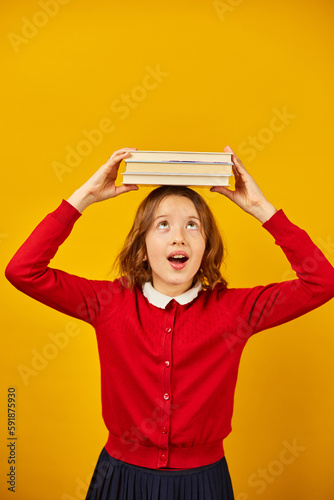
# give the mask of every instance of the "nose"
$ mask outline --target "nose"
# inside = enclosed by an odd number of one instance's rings
[[[173,241],[173,245],[176,244],[180,244],[184,245],[185,244],[183,239],[182,238],[178,239],[180,238],[174,238]]]
[[[185,239],[181,229],[176,229],[172,237],[172,244],[180,244],[184,245],[185,243]]]

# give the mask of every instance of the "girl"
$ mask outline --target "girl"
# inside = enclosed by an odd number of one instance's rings
[[[152,190],[139,206],[133,225],[114,264],[118,263],[119,277],[113,281],[87,279],[48,267],[49,263],[85,209],[93,203],[109,199],[139,188],[135,185],[114,186],[119,166],[133,148],[125,148],[115,151],[106,163],[81,187],[42,220],[12,258],[6,269],[6,277],[15,287],[37,300],[66,314],[87,322],[95,328],[101,367],[102,414],[110,435],[99,456],[86,499],[93,500],[152,500],[167,499],[230,500],[234,498],[231,480],[223,448],[223,440],[231,431],[234,394],[240,357],[247,341],[253,334],[294,319],[330,300],[334,294],[334,268],[302,229],[291,223],[282,210],[277,210],[267,199],[229,146],[224,149],[233,153],[235,190],[212,186],[211,191],[220,192],[257,219],[281,247],[297,276],[294,280],[242,289],[229,289],[220,272],[224,252],[221,237],[211,210],[199,193],[183,186],[162,186]]]

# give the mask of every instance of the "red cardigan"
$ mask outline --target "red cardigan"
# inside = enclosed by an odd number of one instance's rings
[[[203,466],[220,460],[224,456],[223,439],[232,431],[231,422],[239,362],[244,346],[251,335],[294,319],[330,300],[334,295],[334,269],[306,232],[290,222],[281,209],[262,225],[281,247],[297,275],[296,279],[252,288],[224,289],[218,284],[214,290],[201,291],[191,302],[181,305],[172,299],[164,309],[151,304],[138,286],[132,292],[123,287],[118,280],[91,280],[48,267],[58,248],[70,234],[74,224],[82,214],[64,199],[59,207],[42,220],[12,258],[5,271],[6,277],[15,287],[31,297],[59,311],[89,323],[95,328],[101,367],[102,415],[110,436],[105,446],[109,454],[125,462],[154,469],[173,468],[185,469]]]

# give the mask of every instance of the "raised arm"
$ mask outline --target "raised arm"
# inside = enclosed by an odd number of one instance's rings
[[[235,189],[234,191],[226,187],[218,186],[213,187],[209,190],[213,192],[219,192],[236,204],[246,212],[258,219],[262,223],[268,220],[277,210],[266,198],[252,176],[249,174],[239,158],[229,146],[224,147],[224,152],[231,152],[234,165],[232,167],[235,179]]]
[[[82,186],[67,200],[63,200],[56,210],[46,216],[37,226],[9,262],[5,270],[5,276],[16,288],[31,297],[61,312],[93,324],[102,307],[106,307],[106,296],[111,298],[117,290],[117,284],[107,281],[90,280],[70,274],[64,271],[49,267],[50,260],[54,257],[59,247],[70,234],[75,223],[80,217],[83,210],[93,203],[112,198],[121,194],[138,188],[134,185],[115,186],[115,181],[120,163],[127,155],[132,148],[124,148],[115,152],[105,164]]]
[[[242,342],[255,333],[282,324],[298,317],[322,305],[334,296],[334,268],[322,252],[314,243],[306,232],[290,221],[282,210],[278,210],[267,200],[257,184],[230,147],[226,145],[225,150],[233,153],[233,169],[235,177],[235,191],[231,190],[225,187],[214,187],[210,190],[222,193],[246,212],[258,219],[266,230],[274,237],[276,245],[280,246],[296,274],[296,279],[245,289],[231,289],[225,297],[221,294],[221,306],[228,310],[232,308],[236,315],[233,322],[238,342]]]
[[[84,209],[93,203],[110,199],[132,190],[138,190],[138,186],[132,184],[117,186],[115,184],[120,163],[123,159],[127,157],[131,150],[135,150],[138,148],[123,148],[114,152],[105,164],[102,165],[89,180],[76,191],[70,197],[67,201],[75,207],[78,211],[82,213]]]

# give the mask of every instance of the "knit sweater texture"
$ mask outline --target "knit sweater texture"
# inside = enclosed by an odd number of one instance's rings
[[[41,221],[11,259],[5,270],[6,277],[18,290],[56,310],[89,323],[95,329],[101,370],[102,415],[109,434],[105,447],[109,454],[118,459],[132,464],[155,469],[188,469],[214,463],[224,456],[223,440],[230,434],[236,383],[241,354],[249,338],[256,333],[292,320],[322,305],[334,296],[334,268],[304,230],[290,222],[281,209],[261,226],[268,231],[283,251],[296,274],[296,279],[248,288],[225,288],[220,283],[212,290],[200,290],[197,296],[187,304],[179,304],[173,297],[164,309],[151,304],[138,285],[132,292],[122,285],[120,280],[91,280],[48,266],[60,246],[70,234],[75,223],[82,214],[67,201],[62,200],[61,204]]]

